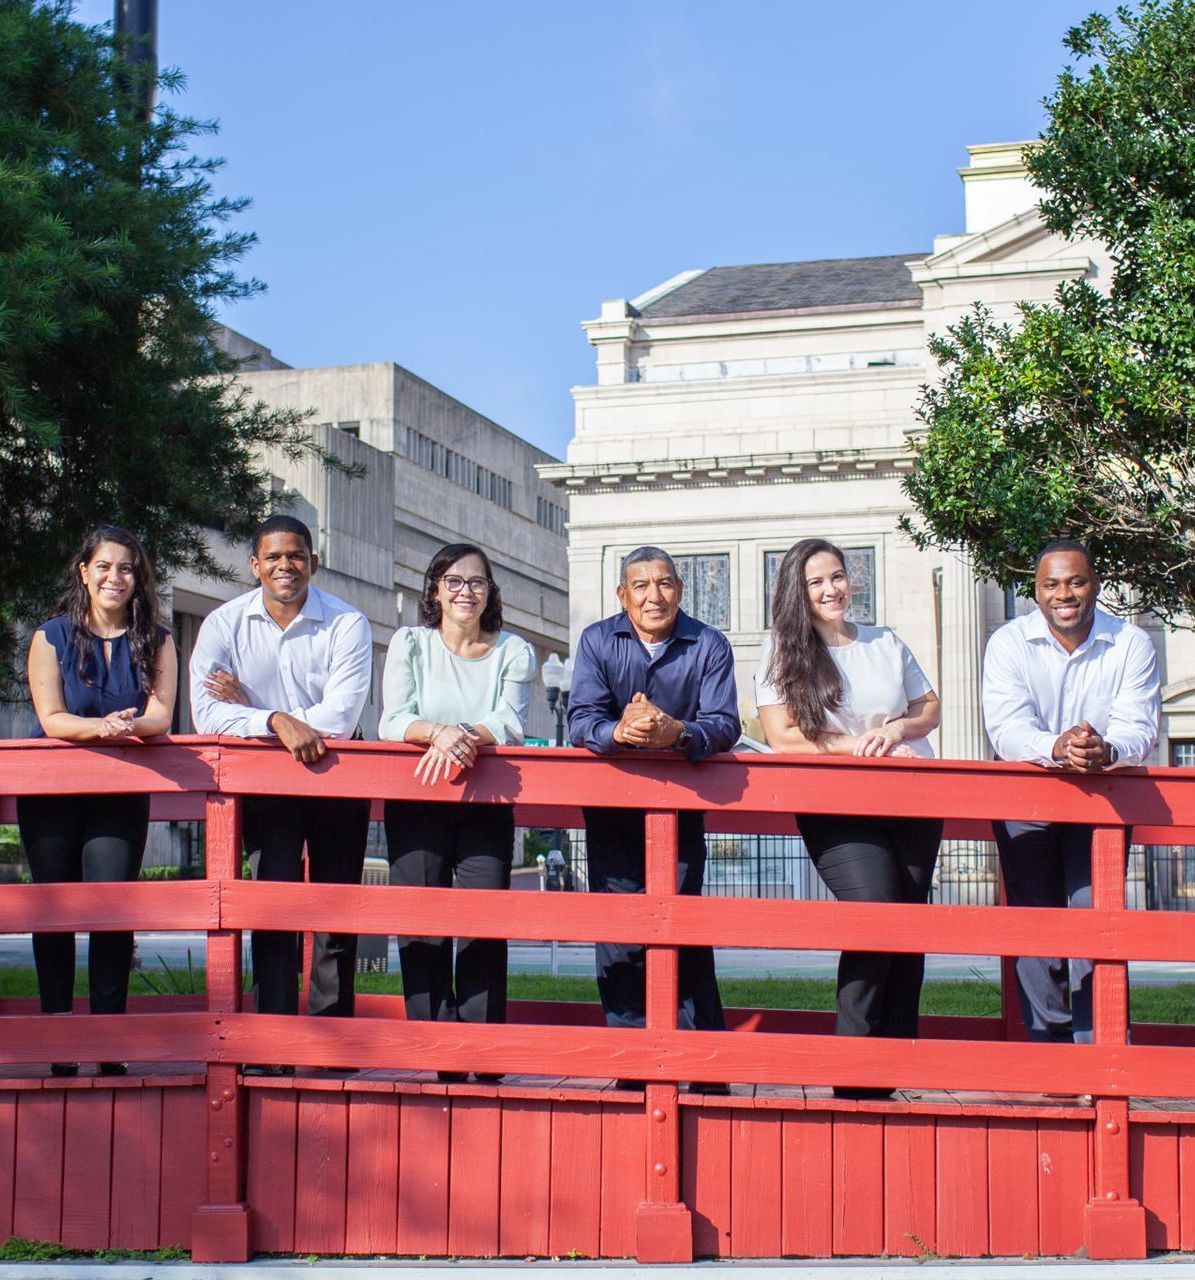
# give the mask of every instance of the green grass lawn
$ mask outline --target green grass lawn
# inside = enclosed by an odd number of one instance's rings
[[[719,983],[725,1006],[738,1008],[833,1010],[836,985],[832,979],[780,978],[725,978]],[[922,994],[921,1013],[952,1016],[997,1016],[1000,1011],[999,991],[990,982],[980,980],[926,981]],[[1168,986],[1138,985],[1130,991],[1132,1019],[1137,1022],[1195,1024],[1195,983]],[[508,991],[512,1000],[597,1001],[596,982],[590,977],[552,977],[546,974],[511,974]],[[196,992],[204,990],[204,970],[134,971],[130,991],[137,995]],[[0,997],[34,996],[38,992],[32,968],[0,968]],[[398,973],[358,974],[357,991],[401,995],[401,980]],[[87,993],[87,971],[79,968],[76,975],[76,993]]]

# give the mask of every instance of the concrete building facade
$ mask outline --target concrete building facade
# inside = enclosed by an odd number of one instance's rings
[[[911,509],[900,482],[912,465],[910,439],[920,428],[914,412],[922,386],[936,376],[926,342],[980,301],[999,318],[1015,320],[1018,301],[1048,299],[1063,280],[1086,277],[1099,287],[1109,279],[1109,259],[1100,244],[1065,242],[1043,227],[1017,144],[971,147],[963,177],[965,231],[937,237],[929,249],[892,256],[685,271],[632,300],[605,301],[599,316],[583,325],[596,354],[596,382],[575,389],[575,427],[566,462],[538,468],[568,497],[571,633],[613,610],[620,556],[640,543],[659,543],[680,557],[689,608],[726,631],[734,647],[743,721],[754,722],[752,676],[762,635],[769,623],[770,587],[780,556],[799,537],[826,536],[844,548],[851,562],[855,618],[893,626],[910,645],[943,698],[940,754],[961,759],[987,755],[978,699],[982,652],[990,632],[1028,604],[976,579],[961,556],[918,552],[897,530],[897,519]],[[1195,763],[1195,636],[1154,627],[1167,699],[1157,762]]]

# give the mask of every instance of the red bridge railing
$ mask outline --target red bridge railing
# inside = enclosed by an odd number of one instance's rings
[[[206,1198],[192,1225],[195,1259],[243,1259],[249,1252],[242,1062],[645,1079],[646,1197],[637,1217],[639,1256],[646,1261],[691,1257],[690,1212],[681,1199],[677,1081],[873,1086],[1094,1095],[1094,1190],[1086,1213],[1091,1256],[1140,1256],[1144,1249],[1143,1211],[1129,1195],[1128,1096],[1185,1097],[1192,1093],[1193,1052],[1182,1044],[1128,1043],[1128,960],[1195,961],[1195,915],[1125,910],[1126,826],[1138,843],[1195,843],[1195,773],[1175,769],[1125,770],[1092,779],[1001,763],[723,756],[695,766],[660,754],[600,760],[581,751],[530,749],[487,750],[464,780],[425,789],[412,777],[417,750],[388,744],[340,743],[317,767],[300,766],[272,743],[178,737],[161,743],[79,748],[48,742],[0,742],[0,817],[11,819],[11,798],[19,795],[150,791],[156,817],[206,819],[206,879],[198,882],[0,886],[0,932],[115,929],[200,931],[206,933],[207,1008],[69,1019],[15,1013],[4,1018],[0,1065],[83,1059],[205,1063],[207,1104]],[[1095,960],[1094,1045],[1072,1047],[985,1038],[982,1054],[964,1039],[921,1040],[862,1040],[756,1030],[719,1033],[676,1031],[678,946],[697,943],[743,948],[888,950],[968,955],[1083,956]],[[647,891],[642,897],[241,882],[240,796],[290,794],[514,803],[527,815],[600,804],[646,810]],[[946,818],[949,834],[981,835],[996,818],[1094,823],[1091,911],[679,897],[675,892],[677,812],[688,808],[714,812],[722,830],[777,829],[796,811]],[[372,997],[355,1020],[262,1016],[243,1009],[240,931],[257,928],[576,941],[633,941],[647,944],[647,1025],[642,1031],[575,1025],[406,1023],[398,997]]]

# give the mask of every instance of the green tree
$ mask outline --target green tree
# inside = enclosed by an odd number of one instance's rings
[[[1048,127],[1025,157],[1047,228],[1069,238],[1094,237],[1107,245],[1114,264],[1111,286],[1103,293],[1086,280],[1065,283],[1050,304],[1023,304],[1016,325],[999,324],[980,307],[931,343],[941,382],[924,389],[918,415],[928,428],[904,487],[921,518],[901,522],[920,547],[966,548],[979,573],[1024,589],[1036,549],[1053,536],[1085,539],[1105,580],[1119,587],[1119,608],[1143,604],[1168,621],[1190,626],[1195,612],[1195,459],[1192,417],[1195,406],[1195,1],[1143,0],[1137,9],[1119,8],[1114,19],[1095,13],[1064,38],[1077,66],[1067,66],[1047,102]]]
[[[246,203],[215,195],[211,178],[222,162],[193,155],[189,141],[215,129],[161,105],[146,122],[135,109],[136,86],[110,30],[73,22],[71,0],[0,0],[0,488],[0,633],[43,617],[68,558],[86,529],[103,520],[124,524],[143,535],[164,574],[185,566],[218,575],[204,542],[206,526],[242,536],[265,515],[270,501],[260,451],[320,452],[303,427],[302,414],[267,410],[234,382],[235,363],[209,341],[216,306],[256,294],[263,285],[237,276],[235,265],[255,238],[227,225]],[[177,71],[159,76],[158,87],[169,94],[183,83]]]

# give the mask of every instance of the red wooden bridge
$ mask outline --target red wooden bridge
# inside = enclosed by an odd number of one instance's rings
[[[256,1251],[487,1257],[569,1255],[665,1261],[696,1257],[1067,1255],[1126,1259],[1195,1245],[1195,1035],[1185,1028],[1135,1026],[1128,1044],[1127,960],[1195,961],[1195,915],[1125,910],[1125,826],[1139,843],[1195,844],[1195,774],[1174,769],[1132,770],[1090,779],[1000,763],[721,756],[697,766],[653,754],[605,761],[571,750],[487,750],[464,785],[439,784],[443,799],[515,802],[523,822],[544,823],[585,802],[647,809],[647,894],[627,897],[241,882],[239,796],[262,793],[404,798],[429,795],[413,781],[413,749],[349,742],[309,769],[270,744],[186,737],[168,742],[92,748],[45,742],[0,742],[0,818],[20,793],[151,791],[155,817],[206,819],[206,881],[0,887],[0,931],[117,929],[206,931],[206,995],[134,998],[125,1017],[41,1017],[34,1001],[0,1001],[0,1238],[12,1234],[84,1248],[186,1246],[198,1261],[239,1261]],[[701,808],[721,830],[790,830],[793,810],[852,813],[946,817],[949,834],[982,836],[993,817],[1095,822],[1092,911],[682,898],[674,894],[676,811]],[[513,1005],[508,1025],[406,1023],[400,997],[364,996],[355,1020],[261,1016],[243,1008],[240,931],[257,928],[647,943],[647,1028],[606,1029],[593,1005]],[[1077,955],[1096,960],[1093,1046],[1026,1044],[1012,1008],[996,1019],[923,1018],[920,1041],[835,1039],[828,1013],[731,1011],[729,1033],[676,1031],[677,946],[700,942],[722,947],[895,950],[968,955]],[[48,1061],[130,1059],[128,1078],[50,1078]],[[832,1084],[895,1087],[893,1102],[836,1101]],[[501,1085],[436,1084],[436,1069],[506,1073]],[[293,1062],[294,1078],[242,1078],[241,1062]],[[690,1093],[681,1082],[733,1081],[730,1098]],[[647,1080],[641,1093],[613,1090],[613,1077]]]

